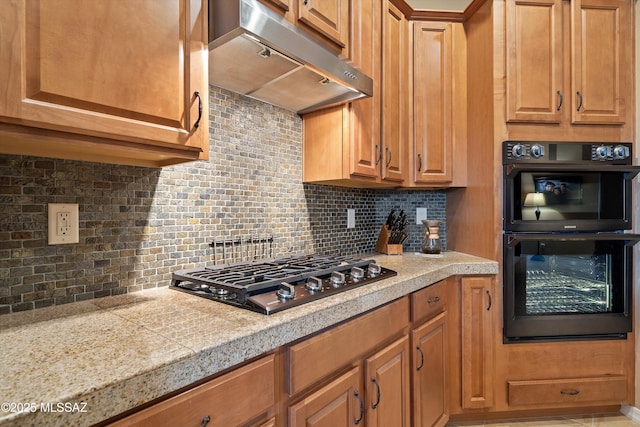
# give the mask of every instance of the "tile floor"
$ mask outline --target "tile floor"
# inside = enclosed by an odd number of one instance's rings
[[[573,427],[583,427],[587,426],[594,427],[634,427],[640,425],[625,416],[621,414],[600,414],[596,415],[580,415],[561,417],[537,418],[513,420],[506,420],[479,422],[449,422],[446,427]]]

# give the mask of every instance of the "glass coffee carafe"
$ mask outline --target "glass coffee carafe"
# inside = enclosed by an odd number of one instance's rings
[[[440,254],[442,249],[441,242],[439,235],[439,231],[441,223],[441,221],[433,220],[422,220],[422,222],[425,227],[425,236],[422,242],[421,247],[422,253],[429,254]]]

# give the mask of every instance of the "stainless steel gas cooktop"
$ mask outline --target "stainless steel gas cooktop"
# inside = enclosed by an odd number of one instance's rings
[[[174,272],[170,288],[212,300],[265,314],[270,314],[397,275],[395,271],[380,266],[375,261],[344,257],[312,255],[302,255],[293,257],[248,262],[210,267],[187,269]]]

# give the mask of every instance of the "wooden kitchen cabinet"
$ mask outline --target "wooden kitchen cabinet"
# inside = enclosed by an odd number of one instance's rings
[[[466,56],[464,29],[461,23],[435,22],[418,22],[413,22],[413,77],[412,82],[413,114],[413,129],[412,146],[409,151],[408,174],[405,185],[434,187],[461,186],[466,185]]]
[[[381,125],[382,147],[382,179],[402,183],[405,172],[405,153],[408,148],[408,86],[409,76],[407,72],[408,56],[408,21],[399,9],[389,0],[383,0],[382,35],[382,112]]]
[[[634,100],[628,96],[632,87],[633,66],[632,61],[632,4],[627,0],[574,0],[570,2],[563,0],[506,0],[506,32],[507,122],[559,124],[566,121],[575,124],[621,125],[629,120],[626,110]]]
[[[393,426],[404,427],[409,427],[411,422],[410,407],[411,402],[409,338],[405,336],[364,360],[365,369],[366,395],[365,408],[366,426],[377,427]]]
[[[275,364],[273,355],[269,355],[194,388],[149,407],[109,425],[113,427],[144,426],[166,427],[207,425],[218,426],[232,426],[245,425],[250,422],[253,426],[275,426],[273,411],[275,400]]]
[[[461,335],[461,402],[463,410],[468,409],[491,408],[494,404],[494,371],[495,371],[493,314],[494,310],[493,299],[495,294],[492,277],[486,276],[462,276],[461,281],[461,309],[460,313],[461,321],[460,329]]]
[[[452,286],[456,286],[457,282],[450,280],[444,280],[414,293],[411,297],[413,326],[411,337],[411,342],[413,358],[412,367],[412,392],[414,427],[443,427],[449,419],[449,351],[450,339],[448,329],[448,310],[450,302],[449,291]]]
[[[311,427],[320,426],[343,427],[353,426],[363,420],[363,397],[361,393],[361,372],[359,367],[355,367],[309,396],[289,408],[288,415],[288,426],[295,427]]]
[[[0,15],[0,107],[0,151],[4,153],[35,155],[94,161],[155,166],[208,158],[207,84],[207,0],[144,0],[133,3],[116,1],[88,2],[61,0],[55,2],[12,0],[4,3]]]
[[[285,349],[286,359],[285,390],[292,400],[288,407],[290,425],[325,425],[338,426],[359,424],[369,426],[410,426],[410,387],[409,340],[406,333],[409,322],[409,303],[406,297],[290,346]]]
[[[354,42],[351,54],[352,64],[370,76],[373,81],[373,96],[343,105],[324,109],[303,116],[303,181],[351,187],[393,187],[398,185],[396,181],[383,179],[382,168],[382,140],[380,132],[382,108],[381,97],[381,48],[382,8],[380,0],[368,0],[353,3],[352,22]]]
[[[357,4],[350,5],[351,0],[258,0],[295,25],[329,49],[345,59],[350,59],[351,37],[357,37],[356,31],[352,31],[352,13],[356,13]]]

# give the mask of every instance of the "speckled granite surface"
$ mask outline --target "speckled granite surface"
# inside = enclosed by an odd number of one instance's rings
[[[373,255],[382,266],[398,271],[398,276],[348,291],[279,313],[266,316],[163,288],[8,315],[0,317],[0,426],[80,426],[91,425],[292,341],[422,288],[452,275],[467,274],[497,274],[497,262],[448,251],[441,257],[425,257],[419,254],[406,254],[399,256]]]

